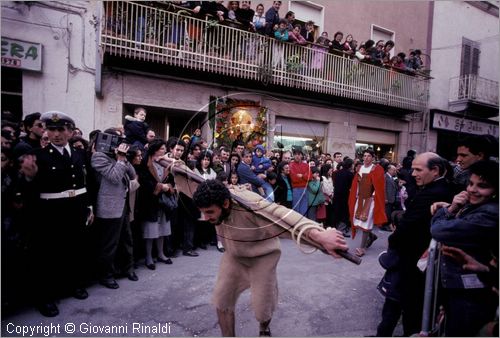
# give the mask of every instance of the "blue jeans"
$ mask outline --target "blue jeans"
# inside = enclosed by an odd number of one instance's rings
[[[293,188],[292,191],[292,202],[293,210],[303,215],[303,216],[307,216],[308,204],[308,195],[306,191],[306,188]]]

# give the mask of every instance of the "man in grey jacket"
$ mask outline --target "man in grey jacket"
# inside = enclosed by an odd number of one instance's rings
[[[129,182],[136,177],[135,169],[127,160],[126,154],[129,148],[129,144],[121,143],[115,150],[114,154],[109,154],[102,152],[95,152],[91,159],[91,166],[95,171],[99,187],[96,204],[96,225],[99,235],[99,246],[98,264],[100,283],[108,288],[115,289],[120,288],[114,277],[117,272],[126,275],[129,280],[137,282],[138,278],[134,270],[133,247],[132,235],[128,218],[129,212],[129,204],[127,203]],[[122,252],[124,265],[120,267],[120,271],[116,271],[114,262],[118,250]]]

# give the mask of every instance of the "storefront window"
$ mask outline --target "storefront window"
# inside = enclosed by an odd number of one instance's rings
[[[364,143],[356,143],[355,148],[356,158],[362,159],[364,150],[370,148],[374,150],[376,155],[376,159],[378,160],[382,158],[385,158],[394,163],[395,156],[394,149],[394,145],[380,144],[372,143],[374,144]]]

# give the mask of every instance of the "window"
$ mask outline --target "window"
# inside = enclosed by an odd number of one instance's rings
[[[469,75],[478,75],[479,65],[480,47],[478,42],[473,41],[463,37],[462,40],[461,68],[460,76]]]
[[[289,1],[289,10],[294,12],[296,18],[294,23],[300,23],[303,28],[306,22],[310,20],[314,21],[315,33],[315,39],[319,36],[323,28],[324,18],[324,6],[310,2]]]
[[[384,40],[384,43],[388,41],[389,40],[393,40],[391,41],[396,42],[395,39],[395,32],[385,28],[372,24],[372,30],[371,39],[375,41],[375,43],[380,40]],[[390,52],[390,57],[394,56],[395,49],[393,48]]]

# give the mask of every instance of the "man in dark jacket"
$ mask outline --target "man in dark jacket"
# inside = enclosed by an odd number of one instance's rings
[[[348,200],[350,189],[354,175],[352,171],[353,160],[349,158],[342,162],[342,169],[334,172],[334,194],[332,204],[332,211],[334,219],[334,227],[343,232],[344,237],[350,237],[350,225],[348,204]]]
[[[272,7],[268,9],[265,16],[266,22],[265,30],[266,34],[270,36],[274,36],[274,28],[276,24],[277,26],[280,20],[279,14],[278,12],[281,6],[282,1],[273,1],[273,3]]]
[[[59,312],[54,300],[70,292],[76,299],[84,299],[89,296],[85,288],[85,249],[83,241],[85,226],[93,222],[93,213],[86,186],[86,175],[85,154],[83,150],[70,148],[68,141],[72,135],[75,124],[72,118],[62,112],[51,111],[43,114],[40,119],[46,126],[51,143],[47,147],[36,149],[34,155],[27,155],[22,164],[21,169],[26,185],[26,192],[30,192],[34,201],[34,212],[38,217],[38,222],[31,230],[31,249],[36,258],[33,262],[34,301],[42,315],[49,317],[57,316]]]
[[[422,315],[425,275],[417,267],[417,262],[429,245],[431,239],[430,228],[430,222],[431,218],[430,207],[436,201],[451,201],[451,195],[448,183],[445,178],[446,161],[437,154],[430,152],[426,152],[417,156],[413,162],[412,167],[418,190],[414,198],[408,203],[408,207],[395,231],[389,238],[389,249],[396,251],[399,257],[399,268],[401,280],[401,305],[403,313],[403,328],[405,337],[420,332]]]

